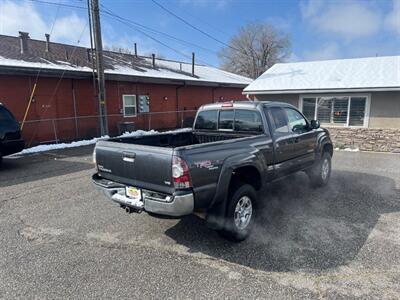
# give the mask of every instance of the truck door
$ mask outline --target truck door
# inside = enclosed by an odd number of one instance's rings
[[[267,110],[267,115],[270,121],[272,136],[273,134],[274,146],[274,161],[275,177],[279,177],[284,176],[292,172],[294,165],[293,159],[295,158],[294,148],[293,141],[293,135],[289,127],[288,122],[287,116],[284,110],[280,107],[269,107]]]
[[[316,138],[316,131],[310,128],[306,120],[300,112],[293,108],[285,107],[284,109],[287,115],[289,124],[289,128],[292,132],[294,144],[295,168],[299,170],[311,165],[315,161]]]

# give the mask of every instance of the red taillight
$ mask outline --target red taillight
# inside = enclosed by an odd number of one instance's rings
[[[189,172],[189,168],[187,164],[184,160],[177,156],[173,156],[172,165],[172,174],[174,185],[176,189],[180,189],[191,188],[192,186]]]

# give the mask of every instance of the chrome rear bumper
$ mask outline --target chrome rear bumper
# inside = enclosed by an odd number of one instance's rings
[[[106,195],[106,197],[123,206],[127,206],[137,210],[142,210],[162,215],[178,217],[193,213],[194,207],[194,198],[193,193],[180,194],[174,195],[165,199],[156,200],[155,197],[146,196],[144,192],[142,201],[135,200],[125,196],[125,185],[121,184],[99,177],[98,174],[94,174],[92,179],[95,186]]]

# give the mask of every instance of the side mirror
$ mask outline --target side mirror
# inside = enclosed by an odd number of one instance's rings
[[[311,120],[310,125],[311,128],[314,129],[318,129],[320,126],[320,122],[317,120]]]

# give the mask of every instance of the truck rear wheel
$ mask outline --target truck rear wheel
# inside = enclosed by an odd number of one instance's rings
[[[229,201],[224,229],[219,232],[222,236],[232,241],[239,242],[244,240],[250,235],[252,228],[254,224],[255,216],[255,208],[257,197],[255,189],[250,185],[246,184],[242,184],[233,192],[231,194]]]
[[[306,173],[308,174],[310,181],[311,185],[315,187],[320,187],[325,185],[328,183],[331,173],[331,157],[329,153],[328,152],[324,152],[320,160],[313,166],[311,170]]]

